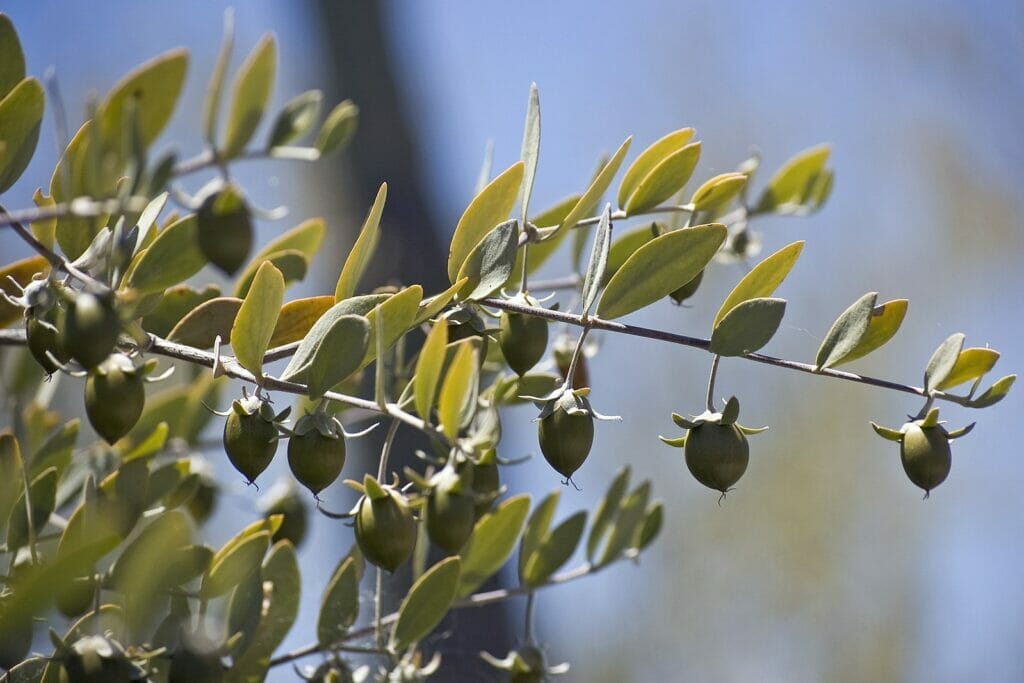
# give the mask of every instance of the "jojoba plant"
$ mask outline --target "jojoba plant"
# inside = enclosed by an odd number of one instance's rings
[[[235,179],[235,165],[285,159],[315,161],[343,149],[358,128],[358,105],[342,101],[321,117],[322,93],[299,93],[276,112],[269,111],[278,56],[276,38],[264,35],[234,73],[232,21],[226,21],[224,44],[205,91],[201,153],[186,159],[155,147],[184,88],[189,56],[173,49],[138,67],[92,104],[43,189],[21,200],[31,208],[0,212],[0,219],[34,254],[0,267],[0,340],[10,372],[8,426],[0,430],[0,523],[8,569],[0,578],[0,664],[14,680],[263,680],[273,668],[292,664],[305,680],[446,680],[437,628],[450,611],[526,597],[523,644],[502,658],[483,657],[517,681],[545,680],[568,666],[550,667],[532,619],[539,588],[582,578],[645,552],[668,519],[648,480],[631,487],[631,454],[613,453],[596,436],[597,413],[587,365],[597,362],[599,334],[643,337],[708,352],[712,358],[705,411],[694,417],[671,416],[687,434],[664,442],[683,449],[686,466],[699,482],[725,495],[744,475],[750,458],[749,429],[740,425],[737,398],[714,409],[716,369],[735,359],[902,392],[924,400],[920,411],[898,430],[874,426],[881,436],[899,442],[904,472],[928,495],[951,473],[951,445],[971,427],[946,432],[935,402],[981,410],[1005,398],[1016,376],[986,380],[1000,354],[949,336],[927,362],[922,387],[835,370],[880,348],[898,332],[908,303],[867,293],[848,307],[826,332],[812,363],[760,354],[780,326],[788,303],[775,295],[803,251],[799,240],[761,258],[760,219],[769,215],[813,215],[833,191],[828,146],[807,148],[762,181],[756,156],[710,178],[697,178],[702,145],[689,127],[672,131],[636,154],[628,137],[572,198],[537,213],[530,202],[540,155],[540,92],[530,88],[520,161],[485,177],[452,232],[441,292],[411,282],[376,290],[362,280],[382,236],[388,186],[382,185],[340,270],[333,293],[288,298],[288,286],[303,278],[325,238],[324,219],[303,220],[256,250],[252,217],[273,219]],[[27,74],[17,31],[0,13],[0,194],[25,172],[38,141],[48,97],[38,79]],[[561,489],[533,505],[528,495],[508,495],[506,469],[528,460],[502,440],[516,405],[536,404],[537,442],[546,464],[533,460],[529,476],[576,484],[592,452],[623,465],[592,513],[580,510],[551,528]],[[338,562],[325,586],[311,644],[283,653],[279,647],[295,622],[304,585],[296,552],[313,509],[324,518],[350,520],[351,542],[318,549],[316,560]],[[721,262],[747,265],[703,337],[632,326],[619,319],[651,306],[705,296],[702,279]],[[345,454],[377,425],[387,432],[372,472],[352,473],[358,496],[348,514],[331,513],[320,498],[348,466]],[[215,464],[226,459],[251,484],[266,470],[285,437],[291,474],[258,503],[255,491],[214,478]],[[205,523],[224,495],[250,518],[223,545],[210,546]],[[85,393],[85,414],[100,438],[91,443],[80,434],[80,418],[60,414],[51,401],[69,383]],[[418,435],[423,466],[393,473],[389,459],[400,430]],[[567,276],[546,282],[530,277],[564,242],[573,243]],[[518,583],[482,592],[519,548]],[[158,356],[179,370],[172,381],[145,391]],[[396,612],[385,613],[384,586],[404,595]],[[588,528],[584,564],[564,570]],[[304,416],[289,427],[284,402],[294,397]],[[375,597],[368,628],[358,627],[369,591]],[[230,408],[215,418],[209,408],[238,393]],[[215,177],[190,195],[196,175],[205,172]],[[355,667],[351,652],[373,661]]]

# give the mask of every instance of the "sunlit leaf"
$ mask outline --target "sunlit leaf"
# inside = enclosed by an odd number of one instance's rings
[[[288,377],[298,372],[300,368],[308,367],[328,331],[339,318],[349,315],[367,316],[374,307],[387,299],[387,295],[367,295],[344,300],[329,307],[323,314],[318,317],[308,332],[303,335],[302,341],[283,372],[281,377]],[[320,306],[321,301],[305,300],[310,302],[310,306],[316,307]]]
[[[415,371],[414,398],[417,413],[425,420],[429,421],[444,363],[448,338],[447,322],[440,319],[433,327],[428,335],[418,358]]]
[[[632,139],[631,135],[620,146],[613,156],[601,169],[573,208],[562,221],[558,232],[574,229],[577,222],[584,218],[596,208],[610,185],[628,152]]]
[[[479,242],[467,257],[460,271],[457,279],[468,279],[459,294],[461,300],[473,300],[487,297],[504,284],[510,277],[516,258],[519,232],[517,220],[510,220],[499,224]]]
[[[337,104],[327,117],[318,135],[314,147],[324,156],[331,154],[342,149],[350,142],[356,131],[359,117],[359,109],[350,99]]]
[[[662,160],[642,179],[628,199],[624,209],[627,215],[634,215],[651,209],[668,199],[683,187],[689,180],[699,160],[701,149],[701,142],[694,142],[671,154]]]
[[[654,168],[668,157],[685,147],[692,138],[695,132],[693,128],[683,128],[670,133],[646,148],[628,168],[620,185],[617,200],[618,207],[625,208],[627,202],[644,178],[648,176]]]
[[[441,621],[454,600],[461,570],[461,559],[457,556],[444,559],[432,567],[415,582],[399,608],[398,617],[389,644],[389,649],[394,652],[400,652],[427,636]]]
[[[885,344],[896,334],[904,319],[907,309],[908,301],[903,299],[889,301],[877,306],[873,309],[866,333],[861,337],[860,341],[854,349],[845,355],[840,363],[847,363],[867,355]]]
[[[608,541],[604,548],[597,566],[604,566],[617,560],[630,545],[635,537],[638,530],[644,522],[646,509],[650,494],[650,482],[645,482],[640,485],[622,501],[616,517],[610,528]]]
[[[528,274],[532,274],[538,270],[562,244],[564,240],[572,231],[564,230],[558,232],[551,237],[540,242],[530,244]],[[545,227],[558,226],[578,202],[581,195],[570,195],[548,209],[532,218],[531,222],[538,227]],[[518,286],[522,272],[522,262],[524,250],[520,249],[516,251],[516,260],[506,287],[510,288]]]
[[[284,289],[284,280],[280,272],[270,262],[265,262],[258,271],[248,294],[239,310],[232,328],[230,338],[232,349],[239,363],[257,377],[262,376],[262,362],[274,330],[283,299]]]
[[[524,164],[523,182],[520,192],[520,223],[524,225],[528,218],[528,207],[532,192],[539,156],[539,151],[541,136],[541,123],[539,97],[539,93],[536,83],[531,83],[527,111],[521,148],[521,159]]]
[[[743,173],[724,173],[716,176],[708,180],[695,191],[691,198],[690,202],[693,206],[694,212],[703,212],[714,211],[726,204],[739,194],[747,182],[748,176]]]
[[[954,366],[945,379],[937,384],[936,388],[943,391],[983,376],[993,368],[1000,355],[995,349],[974,347],[961,350]]]
[[[277,57],[276,44],[273,34],[265,34],[260,40],[241,67],[236,77],[231,105],[228,115],[225,138],[221,153],[226,160],[239,155],[244,149],[260,123],[274,87]]]
[[[525,165],[520,161],[513,165],[493,180],[472,200],[460,219],[453,235],[449,251],[447,266],[449,281],[454,283],[467,258],[479,242],[500,223],[507,219],[515,203],[521,184]]]
[[[737,356],[755,352],[769,342],[777,330],[785,313],[786,303],[783,299],[758,297],[746,300],[734,307],[713,330],[709,351],[722,356]]]
[[[0,100],[0,194],[11,187],[23,173],[35,151],[38,141],[45,104],[45,96],[41,84],[34,78],[24,78]]]
[[[750,299],[768,297],[777,289],[793,267],[803,248],[803,241],[798,241],[786,246],[764,259],[745,275],[726,298],[715,317],[713,327],[717,327],[724,317],[739,304]]]
[[[281,309],[270,344],[271,348],[299,341],[304,338],[313,326],[335,303],[334,297],[330,294],[299,299],[288,302]]]
[[[612,236],[611,205],[607,204],[602,214],[595,235],[594,242],[581,289],[581,307],[583,316],[588,316],[595,300],[606,269]]]
[[[268,149],[276,146],[285,145],[299,138],[311,129],[319,113],[322,101],[322,93],[318,90],[309,90],[291,99],[282,109],[278,115],[271,130],[267,145]]]
[[[775,210],[791,205],[802,205],[811,191],[816,178],[822,172],[832,150],[829,145],[820,145],[803,151],[791,158],[779,169],[766,186],[755,208],[755,213]]]
[[[139,255],[133,264],[127,279],[127,285],[146,293],[159,291],[182,282],[201,270],[208,261],[199,246],[199,233],[198,220],[194,214],[189,214],[160,231],[151,245]]]
[[[56,468],[52,467],[47,469],[33,479],[29,488],[29,499],[32,511],[31,517],[34,533],[38,536],[55,508],[58,477]],[[8,523],[7,536],[7,549],[14,550],[28,542],[28,515],[26,509],[24,494],[18,496]],[[18,479],[21,479],[21,473],[17,473]]]
[[[441,387],[438,403],[438,415],[442,429],[449,439],[456,439],[463,419],[467,396],[477,381],[479,365],[476,347],[471,343],[461,342]]]
[[[962,348],[965,337],[962,333],[955,333],[946,339],[935,351],[927,364],[924,376],[924,391],[931,391],[937,389],[940,384],[945,381],[951,373],[955,366]]]
[[[500,505],[493,511],[483,516],[476,524],[469,542],[462,552],[462,572],[457,597],[463,597],[471,593],[499,570],[509,558],[514,550],[529,511],[530,497],[524,494],[510,498]]]
[[[608,258],[601,284],[602,287],[606,286],[611,277],[617,272],[629,257],[641,247],[658,236],[655,224],[640,227],[625,233],[611,243]]]
[[[380,222],[387,195],[387,184],[383,183],[380,187],[356,241],[346,259],[336,286],[335,295],[336,301],[349,298],[355,294],[359,281],[369,264],[374,254],[380,238]]]
[[[346,555],[339,564],[327,585],[321,603],[317,625],[317,634],[318,642],[323,645],[333,644],[343,638],[358,616],[360,603],[359,586],[355,559]]]

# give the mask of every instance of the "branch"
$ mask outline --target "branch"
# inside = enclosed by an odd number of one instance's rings
[[[579,315],[525,305],[501,299],[487,298],[478,303],[490,307],[533,316],[590,329],[597,329],[631,336],[647,338],[679,345],[692,347],[710,352],[710,340],[682,335],[665,331],[603,320],[590,316],[585,320]],[[817,370],[814,365],[756,353],[751,353],[739,357],[751,361],[815,375],[850,381],[924,397],[930,396],[924,389],[883,379],[830,369]],[[933,392],[934,398],[962,404],[960,398],[943,392]]]
[[[584,564],[577,568],[557,575],[541,586],[532,589],[524,586],[478,593],[469,596],[452,604],[450,610],[484,606],[505,601],[513,597],[522,596],[549,586],[564,584],[597,572],[590,564]],[[288,663],[317,653],[334,649],[347,642],[372,635],[376,626],[370,625],[350,632],[336,643],[325,645],[318,643],[311,643],[271,659],[269,667],[273,667]],[[398,612],[394,612],[380,619],[380,626],[386,626],[398,620]]]

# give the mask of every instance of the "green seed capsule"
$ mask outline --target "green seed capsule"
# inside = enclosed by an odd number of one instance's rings
[[[684,453],[688,469],[699,482],[712,489],[725,493],[742,477],[748,465],[749,459],[749,444],[741,429],[734,424],[724,425],[707,422],[699,425],[690,430],[686,439]]]
[[[416,540],[416,522],[405,498],[391,487],[380,487],[385,495],[372,500],[367,494],[360,499],[356,516],[355,536],[360,549],[368,561],[390,572],[394,571],[409,559],[414,549]]]
[[[273,419],[267,419],[259,408],[249,413],[241,401],[235,401],[225,422],[223,438],[225,450],[233,466],[251,483],[268,467],[276,452],[278,444],[278,431]],[[249,407],[255,405],[250,402]]]
[[[145,402],[144,380],[141,372],[133,366],[132,361],[122,354],[114,354],[96,368],[90,371],[85,388],[85,408],[90,422],[97,433],[109,443],[113,444],[128,433],[137,422],[143,410]]]
[[[475,501],[472,494],[462,491],[463,484],[454,470],[447,468],[437,474],[432,480],[432,487],[427,498],[426,511],[426,522],[427,532],[434,544],[449,554],[457,554],[468,540],[473,531],[475,519]]]
[[[203,202],[197,214],[199,241],[200,249],[209,261],[228,275],[234,275],[245,262],[250,252],[253,240],[253,227],[250,213],[240,192],[235,186],[231,185],[208,196]]]
[[[114,304],[112,295],[96,295],[86,292],[78,294],[73,302],[65,310],[63,322],[59,327],[59,343],[67,354],[87,369],[93,369],[109,356],[114,349],[120,332],[120,323]]]
[[[510,368],[520,375],[526,374],[544,356],[548,341],[548,325],[544,318],[506,311],[501,314],[498,339],[504,357]],[[532,298],[523,296],[522,303],[532,306],[539,306],[539,302]]]
[[[340,435],[335,437],[325,436],[314,429],[301,435],[296,434],[289,439],[288,450],[288,460],[291,471],[297,480],[316,495],[336,480],[342,471],[346,457],[346,449],[344,438]]]
[[[50,358],[50,354],[63,364],[70,360],[60,343],[58,330],[50,320],[29,316],[26,321],[26,334],[28,347],[32,355],[48,374],[52,374],[59,369]]]
[[[557,471],[568,479],[585,461],[592,447],[594,432],[593,416],[583,413],[570,414],[560,408],[540,420],[538,432],[540,447],[547,462]]]
[[[922,427],[913,423],[905,424],[900,452],[902,464],[907,475],[914,484],[928,493],[946,479],[951,469],[951,451],[950,444],[944,429],[940,426],[930,427]]]

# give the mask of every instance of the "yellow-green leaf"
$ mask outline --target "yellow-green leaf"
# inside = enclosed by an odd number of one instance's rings
[[[863,336],[867,333],[877,297],[877,292],[869,292],[860,298],[845,310],[833,324],[819,348],[816,356],[815,365],[818,370],[830,367],[842,362],[847,355],[857,348]]]
[[[359,581],[355,558],[346,555],[339,564],[327,585],[321,603],[317,625],[318,642],[322,645],[329,645],[340,641],[355,622],[359,612]]]
[[[544,264],[563,242],[572,231],[562,229],[549,238],[537,243],[531,243],[529,247],[529,257],[528,274],[533,274]],[[531,221],[535,226],[542,227],[559,226],[578,201],[582,195],[576,194],[562,200],[552,207],[534,217]],[[518,285],[521,277],[524,249],[518,249],[516,253],[516,261],[506,287],[514,287]]]
[[[250,282],[256,271],[264,260],[274,260],[270,257],[289,251],[297,251],[304,255],[307,263],[311,262],[321,246],[325,231],[324,218],[313,218],[305,221],[270,242],[255,256],[247,267],[238,278],[239,285],[244,282]],[[244,297],[244,292],[239,294],[240,286],[236,290],[236,296]]]
[[[424,420],[429,421],[431,413],[446,355],[446,348],[448,340],[447,322],[441,319],[433,326],[420,352],[415,371],[414,394],[416,411]]]
[[[167,52],[141,65],[122,78],[110,91],[98,110],[97,118],[100,123],[100,131],[105,144],[116,150],[119,158],[127,154],[124,144],[127,137],[124,133],[134,118],[142,145],[147,148],[158,136],[170,119],[181,92],[188,64],[188,52],[181,47]]]
[[[240,364],[258,378],[262,376],[262,360],[274,331],[283,299],[285,285],[283,275],[270,262],[265,262],[259,269],[248,294],[240,308],[231,331],[230,340],[233,351]]]
[[[613,319],[637,310],[657,301],[690,281],[708,264],[725,240],[727,231],[724,225],[713,224],[673,231],[660,236],[643,245],[632,254],[610,280],[598,305],[597,315],[605,319]]]
[[[978,378],[990,371],[994,366],[1000,355],[996,350],[988,348],[973,347],[961,350],[953,368],[945,379],[937,384],[936,388],[944,391],[948,389]]]
[[[317,399],[337,384],[348,377],[359,368],[361,360],[365,355],[370,337],[370,328],[368,320],[363,316],[348,315],[339,317],[327,331],[317,349],[313,354],[310,364],[304,375],[309,391],[310,398]]]
[[[167,340],[201,349],[213,348],[217,335],[225,342],[229,339],[239,311],[243,304],[243,299],[232,297],[216,297],[198,305],[182,318],[168,334]]]
[[[738,356],[755,352],[768,343],[778,329],[785,312],[786,302],[782,299],[758,297],[746,300],[734,307],[715,327],[710,342],[709,351],[722,356]]]
[[[513,165],[493,180],[472,200],[460,219],[453,235],[448,256],[447,269],[450,282],[454,283],[458,278],[458,274],[469,255],[479,242],[499,224],[507,219],[515,203],[521,184],[525,165],[520,161]]]
[[[383,344],[385,349],[389,348],[402,336],[411,329],[417,314],[419,305],[422,299],[422,287],[418,285],[413,285],[402,290],[380,303],[380,308],[383,314],[384,337]],[[360,367],[364,367],[376,358],[376,312],[372,309],[366,315],[370,325],[370,335],[367,351]]]
[[[45,104],[45,96],[41,84],[34,78],[24,78],[0,100],[0,193],[9,189],[25,170],[34,153],[38,141]]]
[[[743,173],[732,172],[718,175],[708,180],[695,191],[690,202],[693,206],[694,212],[704,212],[717,210],[730,201],[741,191],[747,182],[748,176]]]
[[[839,363],[847,363],[862,357],[881,347],[893,337],[901,326],[906,314],[908,303],[907,299],[898,299],[889,301],[877,306],[873,309],[866,333],[861,337],[860,341],[854,349],[845,355]]]
[[[699,160],[701,149],[701,142],[694,142],[673,153],[662,160],[642,179],[628,199],[624,208],[627,215],[634,215],[655,207],[672,196],[688,182]]]
[[[413,322],[412,326],[417,326],[437,315],[449,303],[468,281],[468,278],[462,278],[442,293],[421,301],[419,309]]]
[[[300,336],[302,340],[281,376],[286,378],[291,377],[300,377],[309,366],[320,345],[330,329],[338,319],[346,315],[367,316],[374,307],[388,299],[387,295],[369,295],[348,299],[332,305],[312,323],[308,331]],[[312,300],[308,300],[312,309],[318,307],[321,296]],[[328,298],[333,302],[333,297]]]
[[[6,14],[0,13],[0,98],[5,97],[25,76],[25,61],[23,51],[16,31],[10,19]]]
[[[935,351],[927,364],[924,376],[924,385],[925,391],[931,391],[938,388],[940,384],[946,380],[953,370],[963,346],[965,335],[961,333],[954,333],[943,342]]]
[[[791,270],[802,250],[804,242],[798,241],[784,247],[766,258],[745,275],[727,297],[715,317],[713,326],[716,327],[729,312],[739,304],[750,299],[768,297],[775,291]]]
[[[428,635],[442,620],[454,600],[461,572],[461,559],[457,556],[444,559],[432,567],[415,582],[399,608],[398,617],[389,644],[389,649],[393,652],[401,652]]]
[[[309,259],[303,252],[297,249],[287,249],[262,256],[263,261],[253,264],[237,281],[234,295],[239,298],[244,298],[248,292],[257,269],[265,261],[270,262],[282,273],[286,286],[294,282],[303,280],[308,270]]]
[[[655,142],[642,152],[626,171],[620,184],[617,201],[619,207],[624,208],[629,198],[634,192],[645,177],[658,165],[668,157],[685,147],[692,138],[695,132],[693,128],[688,127],[674,131]]]
[[[756,207],[755,212],[771,211],[789,205],[802,205],[813,190],[818,175],[822,172],[831,152],[831,145],[823,144],[804,150],[787,161],[774,175],[763,192]]]
[[[199,246],[198,223],[195,214],[189,214],[160,231],[151,245],[137,256],[135,261],[131,266],[127,284],[143,293],[158,292],[187,279],[201,270],[207,261]]]
[[[317,321],[336,303],[333,295],[324,295],[298,299],[286,303],[281,310],[270,343],[271,348],[302,340]]]
[[[514,550],[524,525],[530,506],[530,496],[523,494],[508,499],[493,511],[483,516],[476,524],[469,541],[462,551],[462,572],[456,597],[462,598],[468,595],[501,569]]]
[[[272,127],[267,145],[268,149],[290,143],[302,136],[311,128],[319,114],[322,101],[322,93],[318,90],[309,90],[291,99],[281,110]]]
[[[623,142],[615,153],[596,175],[590,185],[572,209],[561,222],[558,232],[574,229],[577,222],[596,209],[602,197],[607,190],[619,169],[631,145],[632,137],[630,136]]]
[[[48,248],[52,250],[55,244],[57,219],[55,218],[32,221],[30,225],[33,236],[41,243]],[[45,210],[53,209],[56,205],[56,201],[52,197],[43,195],[41,188],[37,188],[33,196],[33,201],[37,208]]]
[[[350,99],[337,104],[327,117],[316,139],[315,146],[321,155],[325,156],[340,150],[348,144],[356,132],[359,116],[359,108]]]
[[[376,249],[380,236],[380,222],[387,195],[387,184],[383,183],[380,187],[374,201],[364,222],[360,233],[345,262],[336,286],[335,295],[335,300],[340,301],[354,295],[359,281],[370,262]]]
[[[438,403],[438,414],[443,432],[450,439],[454,440],[458,435],[467,398],[476,382],[479,366],[476,347],[468,340],[460,344],[442,385]]]
[[[606,286],[611,277],[620,269],[627,259],[641,247],[654,239],[658,236],[657,225],[651,224],[636,229],[622,235],[611,244],[601,285]]]
[[[202,584],[202,595],[207,599],[218,597],[237,585],[260,567],[261,562],[270,544],[271,532],[261,531],[245,537],[236,544],[231,545],[225,553],[224,548],[216,554]]]
[[[275,37],[271,34],[265,34],[247,58],[236,77],[231,105],[228,116],[225,139],[221,153],[226,160],[239,155],[244,149],[261,121],[274,86],[277,56]]]

